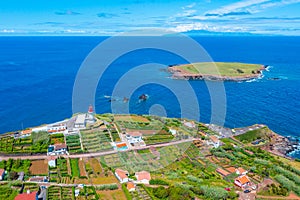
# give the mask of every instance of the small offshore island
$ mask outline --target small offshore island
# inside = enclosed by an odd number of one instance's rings
[[[230,129],[211,124],[206,124],[191,120],[144,115],[95,114],[91,105],[88,112],[74,115],[69,119],[54,123],[5,134],[0,136],[0,199],[54,199],[58,200],[73,199],[115,199],[122,200],[145,199],[149,200],[216,199],[299,199],[300,193],[300,160],[287,157],[286,154],[293,149],[294,144],[286,138],[275,133],[266,126],[261,124],[240,128]]]
[[[234,62],[199,62],[201,63],[196,63],[180,65],[169,65],[168,70],[172,75],[173,80],[174,79],[197,80],[223,81],[245,81],[260,77],[262,76],[262,72],[268,65],[255,64],[251,64]]]

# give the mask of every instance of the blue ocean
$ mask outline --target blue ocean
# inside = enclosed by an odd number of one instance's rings
[[[24,128],[57,121],[70,117],[72,113],[72,95],[74,82],[78,71],[83,61],[92,50],[108,37],[0,37],[0,133],[17,130]],[[244,82],[228,82],[224,83],[226,95],[226,111],[225,126],[233,128],[247,126],[258,123],[265,124],[280,135],[300,137],[300,37],[227,36],[200,36],[194,38],[208,53],[215,62],[240,62],[265,64],[269,66],[262,79]],[[123,74],[136,66],[149,63],[157,63],[162,64],[149,67],[143,76],[153,75],[158,79],[168,79],[168,83],[180,84],[180,80],[171,80],[169,74],[163,70],[161,65],[180,64],[185,62],[184,59],[169,52],[153,49],[143,49],[118,57],[105,72],[99,81],[95,97],[95,108],[97,113],[103,113],[112,112],[111,104],[112,99],[106,97],[112,96],[114,86]],[[151,83],[141,86],[134,91],[128,103],[130,113],[143,114],[159,114],[171,117],[181,117],[181,112],[179,102],[172,90],[158,84]],[[200,121],[209,123],[211,119],[211,100],[205,81],[189,81],[198,98],[200,110]],[[140,103],[138,97],[142,94],[148,94],[149,100]],[[124,104],[122,96],[111,97],[115,103]],[[111,51],[119,47],[112,47]]]

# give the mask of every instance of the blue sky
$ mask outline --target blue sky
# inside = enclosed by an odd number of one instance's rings
[[[283,35],[300,35],[300,0],[243,0],[239,1],[229,0],[224,1],[220,0],[187,0],[183,1],[173,0],[152,0],[148,1],[140,0],[86,0],[82,1],[68,0],[0,0],[0,34],[6,35],[111,35],[137,29],[160,28],[168,31],[181,32],[204,33],[237,33],[250,34]]]

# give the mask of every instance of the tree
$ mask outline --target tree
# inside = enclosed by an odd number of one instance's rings
[[[154,189],[153,193],[156,197],[160,199],[164,199],[168,197],[169,195],[168,191],[162,186],[159,187]]]
[[[16,180],[18,177],[18,173],[14,171],[10,171],[12,172],[9,172],[8,177],[9,180]]]

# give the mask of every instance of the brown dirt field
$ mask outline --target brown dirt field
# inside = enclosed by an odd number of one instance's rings
[[[127,115],[125,116],[121,115],[118,115],[114,116],[114,119],[117,121],[126,121],[141,122],[148,122],[150,121],[146,118],[141,116],[131,116]]]
[[[67,160],[67,166],[68,174],[71,175],[72,175],[70,164],[70,160],[68,158]]]
[[[55,143],[54,144],[64,143],[64,138],[51,138],[51,141]]]
[[[88,160],[94,172],[94,174],[102,173],[102,168],[99,161],[95,158],[89,158]]]
[[[75,178],[74,180],[74,184],[90,184],[90,181],[87,179],[83,179]]]
[[[121,189],[117,189],[119,190],[110,190],[100,191],[96,191],[97,193],[100,197],[100,199],[105,200],[126,200],[126,197],[124,193]]]
[[[29,170],[32,175],[43,175],[41,174],[47,175],[48,173],[48,161],[46,160],[35,160],[31,162],[31,166],[30,166]]]
[[[81,159],[79,159],[78,162],[78,164],[80,172],[80,176],[87,176],[87,174],[84,167],[85,165],[83,160]]]
[[[111,173],[108,173],[110,174],[106,177],[107,176],[103,176],[95,178],[91,178],[92,182],[92,184],[107,184],[118,183],[118,181],[115,176]]]

